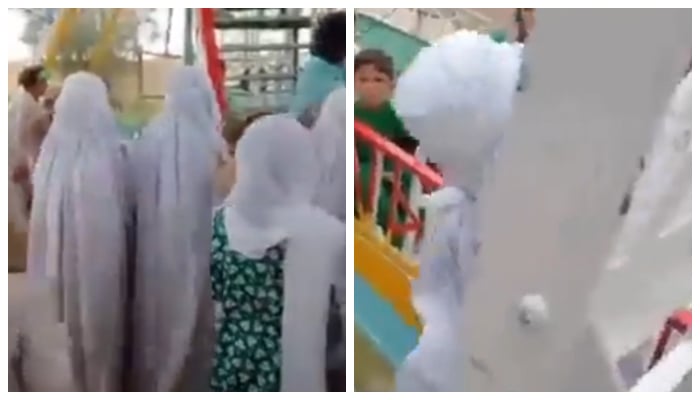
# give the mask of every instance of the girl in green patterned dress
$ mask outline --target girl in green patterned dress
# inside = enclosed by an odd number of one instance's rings
[[[216,391],[325,391],[326,320],[328,313],[328,301],[331,285],[343,288],[335,294],[340,298],[344,316],[344,282],[338,282],[338,270],[344,267],[344,225],[311,203],[318,180],[318,169],[309,132],[290,116],[275,115],[261,118],[248,128],[238,144],[236,158],[237,181],[222,208],[215,213],[211,266],[211,274],[214,299],[220,312],[211,388]]]

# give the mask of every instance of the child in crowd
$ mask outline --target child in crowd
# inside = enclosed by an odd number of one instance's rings
[[[344,277],[342,273],[345,254],[344,225],[313,204],[319,175],[318,166],[310,133],[290,116],[273,115],[260,118],[248,127],[238,143],[236,150],[237,180],[222,208],[215,213],[211,254],[211,281],[214,299],[222,311],[210,387],[216,391],[326,391],[326,327],[331,286],[336,289],[337,298],[344,316]]]
[[[355,87],[357,98],[354,109],[355,119],[370,126],[378,133],[387,138],[409,153],[414,153],[419,143],[410,136],[396,112],[391,102],[395,83],[395,75],[392,58],[379,49],[366,49],[358,53],[355,57],[354,67],[355,77]],[[357,156],[360,164],[362,183],[365,188],[369,187],[372,165],[372,150],[370,146],[360,141],[356,141]],[[377,213],[379,225],[386,230],[390,209],[391,181],[382,181]],[[402,174],[402,188],[407,194],[410,184],[410,175]],[[387,161],[383,164],[385,172],[391,172],[392,168],[391,163]],[[362,192],[367,194],[367,189]]]

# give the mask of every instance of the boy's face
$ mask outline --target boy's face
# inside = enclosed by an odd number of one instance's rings
[[[391,98],[393,94],[394,84],[393,80],[386,74],[380,71],[373,65],[366,64],[359,67],[355,72],[355,90],[359,100],[362,104],[368,107],[379,107]]]

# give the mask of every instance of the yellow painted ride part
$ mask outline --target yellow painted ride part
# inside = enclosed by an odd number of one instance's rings
[[[76,8],[67,8],[62,10],[55,23],[52,35],[49,40],[45,54],[46,64],[46,68],[50,70],[58,68],[58,56],[62,48],[72,39],[72,35],[80,16],[80,9]]]
[[[418,276],[418,267],[414,260],[410,260],[396,249],[377,232],[376,226],[371,218],[355,219],[354,234],[355,272],[359,274],[380,297],[389,302],[399,315],[409,326],[413,326],[420,330],[421,326],[411,302],[411,280]]]
[[[112,9],[108,19],[104,26],[101,36],[97,44],[92,49],[89,54],[89,64],[90,71],[100,75],[108,68],[114,57],[114,51],[113,46],[116,39],[121,15],[124,9]]]

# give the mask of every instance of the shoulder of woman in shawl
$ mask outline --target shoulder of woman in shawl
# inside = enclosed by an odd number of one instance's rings
[[[293,225],[295,228],[291,235],[315,243],[315,246],[326,248],[334,252],[341,250],[345,247],[345,224],[322,209],[313,207],[308,210],[308,211],[297,216],[298,220]]]

